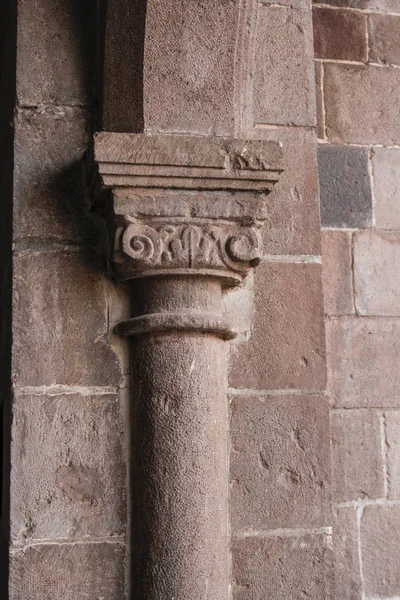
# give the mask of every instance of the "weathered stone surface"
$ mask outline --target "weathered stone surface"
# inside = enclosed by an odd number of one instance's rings
[[[327,322],[327,346],[329,394],[334,404],[339,407],[396,407],[400,406],[400,400],[398,392],[400,384],[400,375],[398,367],[398,359],[400,351],[400,322],[394,318],[381,319],[369,318],[356,319],[351,317]]]
[[[384,472],[382,448],[380,415],[373,411],[352,410],[343,412],[333,411],[331,419],[332,431],[332,496],[334,501],[343,502],[360,499],[380,498],[384,496]]]
[[[108,385],[116,386],[122,381],[119,362],[107,339],[107,309],[101,271],[95,269],[100,265],[87,256],[82,256],[74,252],[66,253],[26,252],[14,256],[14,264],[13,373],[14,380],[18,386],[36,386],[54,384],[87,385],[101,386]]]
[[[32,546],[12,553],[10,569],[10,600],[31,600],[35,599],[46,600],[53,600],[58,597],[71,598],[90,600],[98,600],[102,598],[109,600],[123,600],[125,596],[125,545],[118,543],[83,543],[75,545],[65,544]]]
[[[326,314],[331,315],[342,315],[351,314],[355,313],[353,298],[352,267],[352,234],[348,232],[337,230],[326,230],[322,232],[322,255],[323,275],[324,305]]]
[[[239,2],[220,2],[214,3],[190,2],[190,8],[186,0],[167,0],[160,11],[159,1],[149,0],[147,4],[143,77],[143,97],[145,130],[149,132],[174,131],[221,135],[233,134],[234,123],[234,101],[235,51]]]
[[[267,216],[264,228],[264,253],[271,254],[320,255],[320,247],[319,193],[316,149],[316,137],[314,132],[301,128],[282,128],[264,130],[259,128],[253,133],[258,137],[268,140],[278,141],[282,144],[283,158],[283,170],[278,183],[267,198]]]
[[[326,117],[328,139],[333,142],[348,142],[360,144],[372,144],[395,145],[400,143],[400,122],[398,118],[399,108],[397,100],[400,96],[400,69],[387,69],[376,66],[364,66],[330,63],[325,65],[325,76],[324,80]]]
[[[28,0],[20,0],[18,5],[17,95],[20,106],[35,106],[46,103],[60,104],[77,104],[88,103],[92,99],[95,82],[96,64],[96,18],[97,2],[93,0],[74,0],[67,5],[63,0],[39,0],[33,3]]]
[[[400,12],[398,0],[313,0],[314,3],[328,4],[333,6],[337,6],[347,8],[355,8],[363,10],[371,11],[375,10],[385,12]]]
[[[327,399],[320,396],[265,396],[249,397],[241,396],[232,398],[231,431],[231,521],[233,530],[244,531],[281,528],[316,527],[330,523],[329,487],[329,422]]]
[[[400,65],[400,16],[371,14],[368,19],[368,26],[370,54],[369,58],[370,62],[393,65]]]
[[[324,389],[326,380],[325,367],[325,341],[323,320],[321,266],[316,264],[286,264],[264,263],[255,271],[255,296],[253,326],[250,342],[233,345],[230,366],[230,385],[237,388],[247,388],[280,389],[287,388],[310,389]]]
[[[321,62],[315,61],[315,69],[316,91],[316,103],[317,125],[317,134],[319,139],[325,139],[325,124],[323,90],[323,65]]]
[[[14,238],[31,236],[70,239],[86,236],[86,226],[84,215],[84,196],[81,160],[86,149],[88,141],[86,128],[89,117],[84,110],[77,108],[50,108],[44,111],[18,110],[15,123],[14,208]]]
[[[60,395],[51,396],[35,395],[17,395],[14,400],[11,458],[11,535],[13,539],[58,539],[123,535],[125,531],[125,505],[126,469],[122,454],[122,426],[120,421],[118,397],[114,395],[99,396]]]
[[[313,67],[312,27],[310,11],[264,6],[260,8],[256,45],[256,63],[254,79],[254,120],[258,123],[315,126],[315,87]]]
[[[363,560],[363,566],[365,593],[366,597],[394,598],[400,595],[399,549],[400,543],[400,506],[366,506],[361,522],[361,545]]]
[[[307,535],[283,538],[279,537],[253,537],[235,541],[233,547],[233,596],[235,600],[264,600],[269,597],[278,600],[285,600],[297,598],[306,598],[310,600],[333,600],[333,559],[330,538],[322,534],[313,536]]]
[[[388,497],[392,499],[400,499],[400,413],[396,411],[388,411],[385,415],[385,440],[386,444],[385,448],[387,455],[387,467],[388,489]]]
[[[366,17],[360,13],[343,10],[334,10],[327,8],[314,7],[313,14],[314,42],[314,49],[316,58],[366,62],[367,60]]]
[[[335,561],[335,598],[338,600],[362,600],[362,586],[360,568],[360,561],[358,539],[357,510],[353,507],[336,507],[333,512],[334,521],[333,524],[333,545]]]
[[[398,266],[400,259],[400,232],[384,232],[366,231],[355,235],[354,240],[354,259],[355,293],[356,307],[358,312],[363,315],[400,316],[400,283],[398,275]]]
[[[374,148],[372,155],[373,177],[373,181],[375,204],[374,211],[377,229],[396,229],[400,230],[400,211],[399,207],[400,187],[400,149],[384,148]]]
[[[370,178],[368,168],[369,150],[365,148],[321,144],[318,149],[318,162],[321,204],[321,221],[323,226],[332,227],[369,227],[372,223],[372,199]]]

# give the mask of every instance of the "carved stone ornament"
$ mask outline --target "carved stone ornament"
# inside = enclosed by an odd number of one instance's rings
[[[117,333],[132,337],[132,404],[131,511],[132,600],[228,600],[230,575],[228,516],[229,504],[228,461],[227,340],[234,338],[237,330],[224,313],[222,298],[225,289],[238,284],[262,257],[261,229],[268,215],[267,197],[281,172],[281,148],[277,143],[168,135],[160,136],[102,133],[95,138],[95,155],[103,186],[112,191],[112,215],[109,228],[113,237],[113,267],[117,280],[130,282],[133,317],[117,326]]]
[[[123,280],[160,275],[165,273],[221,276],[227,285],[238,283],[248,271],[259,263],[262,256],[261,228],[267,215],[267,198],[281,171],[281,149],[278,143],[268,142],[182,136],[149,136],[134,134],[100,133],[95,138],[95,155],[104,186],[113,190],[115,222],[114,264],[117,278]]]

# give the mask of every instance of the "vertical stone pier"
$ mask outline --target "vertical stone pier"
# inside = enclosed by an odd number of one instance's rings
[[[281,149],[278,143],[191,136],[102,133],[95,138],[95,156],[104,188],[112,190],[110,233],[114,247],[112,259],[116,278],[131,284],[132,318],[118,325],[118,334],[132,336],[133,391],[132,443],[133,447],[132,498],[132,595],[135,600],[227,600],[229,594],[228,419],[226,341],[235,337],[235,326],[223,313],[222,296],[229,288],[238,285],[261,258],[261,230],[266,214],[266,199],[281,172]]]

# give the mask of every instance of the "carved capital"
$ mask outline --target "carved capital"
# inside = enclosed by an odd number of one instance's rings
[[[114,265],[117,277],[123,280],[168,274],[220,276],[229,285],[240,281],[250,269],[259,263],[262,254],[260,229],[267,215],[268,208],[266,199],[281,172],[281,149],[278,143],[181,136],[148,136],[133,134],[114,134],[104,133],[97,136],[95,142],[95,155],[104,187],[112,189],[115,224]]]

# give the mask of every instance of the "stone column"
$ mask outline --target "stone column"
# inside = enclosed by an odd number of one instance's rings
[[[227,600],[229,593],[228,478],[228,404],[226,396],[226,341],[235,336],[235,326],[223,312],[223,295],[227,289],[240,283],[251,268],[257,265],[261,257],[260,229],[267,214],[266,197],[280,174],[281,149],[276,143],[213,138],[102,133],[95,139],[95,155],[104,187],[113,190],[110,231],[114,241],[112,261],[117,280],[130,282],[133,318],[118,325],[118,333],[132,337],[133,388],[132,559],[133,576],[132,591],[134,600]]]

